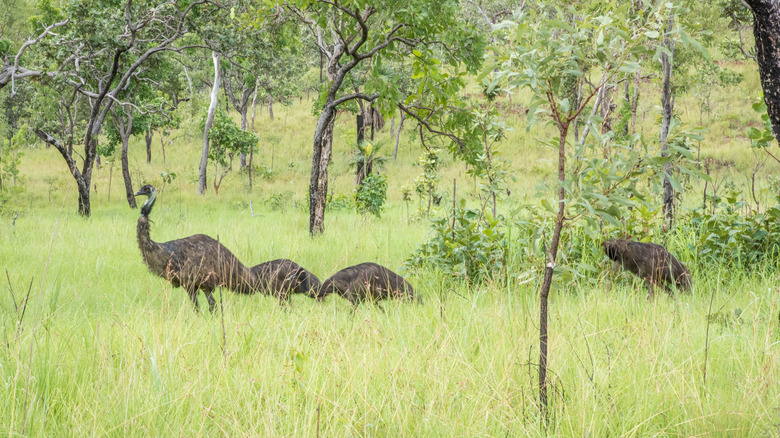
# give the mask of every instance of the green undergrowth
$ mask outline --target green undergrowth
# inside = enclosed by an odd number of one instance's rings
[[[428,269],[409,275],[424,304],[385,302],[382,306],[362,305],[352,312],[348,302],[334,295],[321,304],[298,295],[284,308],[267,296],[239,296],[223,290],[225,336],[221,314],[195,313],[184,292],[146,272],[135,242],[136,211],[107,207],[87,221],[66,210],[57,225],[58,210],[25,213],[0,230],[0,257],[9,273],[0,295],[0,382],[7,397],[0,398],[0,430],[9,435],[158,435],[351,436],[690,436],[705,432],[711,436],[764,436],[776,433],[780,394],[777,269],[765,263],[749,271],[716,264],[695,272],[692,292],[671,297],[661,294],[648,301],[640,282],[622,274],[602,273],[591,282],[560,286],[550,298],[550,360],[553,414],[546,430],[538,416],[536,362],[538,358],[538,276],[513,275],[508,281],[469,285]],[[295,210],[285,213],[256,208],[254,217],[243,209],[178,205],[172,197],[160,199],[153,213],[152,238],[161,241],[201,232],[217,237],[248,265],[279,257],[291,257],[323,279],[344,266],[371,260],[400,271],[404,259],[429,231],[424,223],[405,224],[405,209],[389,209],[381,220],[349,211],[330,213],[326,234],[313,240],[304,232],[307,214]],[[30,296],[20,325],[21,303],[32,280]],[[609,265],[603,259],[594,261],[601,269]]]

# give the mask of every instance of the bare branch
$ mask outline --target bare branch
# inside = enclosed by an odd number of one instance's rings
[[[465,153],[465,141],[453,134],[441,131],[434,128],[432,126],[427,120],[421,117],[411,110],[413,107],[407,107],[400,103],[396,104],[402,111],[416,120],[420,124],[425,127],[428,131],[434,134],[446,137],[453,141],[459,148],[461,152]],[[431,111],[431,116],[433,113]]]
[[[14,62],[12,67],[6,66],[0,73],[0,90],[10,81],[12,85],[11,96],[16,95],[15,84],[15,79],[31,76],[40,76],[42,72],[38,71],[25,69],[19,67],[20,58],[29,47],[37,43],[54,29],[68,24],[69,19],[56,23],[54,23],[45,28],[36,38],[27,40],[19,50],[14,58]],[[16,74],[21,71],[21,75]]]
[[[358,99],[365,100],[371,102],[379,98],[379,94],[367,95],[363,93],[351,93],[353,94],[346,95],[334,100],[330,106],[334,108],[340,104],[351,100]]]
[[[56,148],[61,154],[65,160],[68,167],[71,173],[77,181],[81,180],[81,174],[78,169],[78,166],[66,147],[58,140],[49,134],[44,132],[40,129],[36,129],[36,134],[40,139]]]

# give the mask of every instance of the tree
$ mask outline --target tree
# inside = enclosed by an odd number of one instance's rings
[[[218,52],[213,51],[212,55],[215,73],[210,96],[210,103],[204,125],[203,145],[201,159],[199,167],[199,175],[198,194],[205,194],[206,187],[207,183],[206,178],[207,168],[209,153],[209,132],[213,124],[217,106],[220,77],[220,65]],[[216,174],[215,179],[216,182]]]
[[[110,111],[111,123],[107,125],[106,135],[108,140],[108,155],[114,151],[117,145],[121,145],[120,158],[127,200],[130,208],[137,208],[130,173],[128,158],[129,141],[132,136],[146,134],[147,144],[147,161],[149,160],[150,148],[148,135],[155,123],[165,123],[162,121],[171,120],[166,115],[175,110],[174,105],[153,91],[149,84],[132,80],[126,92],[120,93],[119,98],[124,104],[114,105]]]
[[[772,125],[775,138],[780,139],[780,3],[775,0],[744,0],[753,13],[754,21],[754,35],[756,43],[756,59],[764,92],[764,99]]]
[[[634,146],[627,148],[625,158],[605,157],[588,152],[587,148],[600,149],[611,139],[611,132],[601,136],[600,130],[593,130],[591,145],[575,142],[577,149],[573,151],[568,139],[571,126],[605,85],[621,75],[627,77],[639,70],[638,58],[648,50],[645,42],[658,39],[669,10],[664,4],[641,17],[629,18],[626,5],[605,4],[573,22],[565,17],[572,17],[574,13],[556,8],[526,8],[517,18],[512,44],[504,55],[501,70],[494,80],[505,77],[511,87],[525,87],[533,94],[529,122],[534,123],[540,114],[556,128],[558,136],[550,141],[549,146],[557,151],[558,159],[556,197],[555,202],[543,201],[548,210],[555,215],[553,233],[546,249],[544,276],[540,291],[539,403],[543,418],[548,418],[547,377],[548,351],[548,301],[564,222],[583,217],[587,224],[598,226],[599,220],[619,223],[620,207],[631,205],[632,199],[643,199],[636,186],[639,175],[655,172],[673,157],[637,157]],[[577,157],[577,166],[567,171],[567,157]],[[598,122],[598,117],[591,117],[584,122],[592,125]],[[582,90],[581,99],[575,99],[577,90]],[[655,54],[656,60],[660,53],[660,47]],[[492,74],[492,69],[483,74]]]
[[[402,98],[384,77],[376,73],[386,61],[410,57],[433,63],[437,55],[450,65],[467,64],[473,68],[481,62],[483,42],[472,29],[457,22],[456,15],[459,5],[457,1],[449,0],[434,4],[423,0],[394,0],[383,3],[381,9],[373,2],[361,0],[344,4],[338,1],[319,0],[314,2],[299,0],[286,6],[306,27],[325,59],[327,83],[321,93],[319,103],[321,110],[314,134],[312,164],[309,192],[310,219],[309,230],[312,236],[323,232],[325,205],[328,186],[327,168],[331,157],[334,124],[337,108],[344,103],[357,99],[373,102],[386,112]],[[362,64],[370,71],[363,91],[346,92],[345,83],[354,70]]]
[[[67,89],[74,90],[88,99],[91,107],[83,137],[84,152],[80,169],[72,152],[67,149],[59,139],[39,128],[35,131],[40,138],[57,149],[65,161],[77,185],[79,196],[79,213],[85,216],[91,215],[90,192],[92,173],[97,156],[98,136],[111,109],[133,78],[140,80],[154,76],[155,70],[145,68],[148,61],[161,52],[183,50],[174,43],[190,29],[190,15],[200,13],[205,0],[190,3],[178,2],[134,1],[103,0],[99,2],[78,0],[69,4],[63,14],[68,17],[63,29],[56,36],[39,41],[34,47],[41,62],[41,71],[50,70],[50,66],[58,66],[57,70],[46,75],[48,85],[63,92]]]
[[[208,136],[210,140],[210,146],[208,158],[214,163],[215,172],[213,186],[217,195],[222,181],[232,168],[232,160],[235,155],[246,155],[250,150],[256,146],[258,139],[252,132],[241,129],[231,120],[226,111],[218,108],[211,121],[212,123],[211,127],[208,131]],[[208,113],[206,119],[212,116]],[[203,121],[204,128],[207,121]]]

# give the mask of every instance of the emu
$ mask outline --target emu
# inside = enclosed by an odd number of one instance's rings
[[[149,217],[156,199],[156,190],[150,185],[144,185],[135,196],[148,196],[141,209],[141,214],[137,223],[137,240],[144,262],[151,272],[167,280],[175,287],[184,287],[198,312],[199,308],[197,298],[199,289],[203,291],[208,301],[210,311],[214,312],[216,308],[216,301],[211,293],[218,287],[222,286],[239,293],[249,294],[255,292],[252,288],[253,278],[251,273],[226,247],[207,235],[198,234],[167,242],[159,243],[151,240],[149,230]]]
[[[306,294],[313,299],[322,284],[316,276],[293,261],[288,259],[276,259],[256,265],[250,269],[254,280],[253,285],[253,289],[278,297],[281,303],[288,301],[291,293],[299,293]]]
[[[348,300],[355,306],[364,301],[376,302],[387,298],[406,299],[414,299],[414,289],[404,278],[385,267],[377,264],[368,262],[352,266],[339,271],[323,282],[317,294],[317,299],[321,300],[331,293],[336,293]]]
[[[672,292],[668,285],[674,283],[680,289],[687,290],[691,288],[690,275],[686,267],[680,262],[662,246],[654,243],[637,242],[623,239],[607,240],[602,244],[607,256],[615,262],[615,267],[622,267],[643,279],[649,291],[648,297],[652,296],[654,286],[661,285],[671,296]]]

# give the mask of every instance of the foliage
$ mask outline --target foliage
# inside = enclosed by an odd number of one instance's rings
[[[480,210],[466,207],[465,199],[461,201],[453,213],[453,219],[444,217],[431,220],[431,234],[426,242],[420,245],[406,260],[406,265],[411,268],[421,268],[436,269],[449,276],[472,283],[482,283],[505,273],[507,244],[506,228],[502,220]]]
[[[500,118],[495,106],[491,104],[486,110],[472,109],[472,124],[471,129],[481,140],[482,150],[475,154],[472,164],[468,170],[468,174],[483,181],[480,183],[482,203],[483,207],[492,198],[493,208],[493,215],[497,215],[497,198],[505,191],[508,176],[507,163],[500,158],[499,143],[506,135],[506,125]]]
[[[265,203],[271,210],[276,211],[280,211],[285,212],[288,208],[291,201],[292,196],[292,192],[286,191],[272,194],[266,199]]]
[[[210,142],[209,153],[208,157],[214,164],[216,173],[214,179],[214,184],[215,192],[218,192],[223,178],[232,168],[232,161],[234,156],[240,154],[249,154],[250,150],[256,147],[259,140],[257,136],[250,131],[244,131],[235,123],[221,107],[218,107],[215,115],[213,124],[208,133]],[[205,112],[200,123],[200,128],[205,130],[205,124],[207,116]]]
[[[441,177],[439,170],[442,164],[439,149],[426,149],[419,157],[416,165],[422,167],[422,173],[416,177],[413,183],[414,191],[418,198],[418,204],[420,211],[426,215],[430,214],[432,205],[436,199],[440,199],[441,197],[438,192],[438,187]],[[405,195],[405,200],[410,200],[410,197]],[[425,201],[426,206],[422,207]]]
[[[766,260],[775,262],[780,260],[780,198],[776,199],[778,203],[763,213],[758,213],[747,207],[747,203],[742,198],[741,193],[732,185],[723,196],[712,197],[710,209],[704,210],[699,208],[690,212],[687,218],[687,224],[698,237],[693,250],[699,260],[700,267],[717,263],[737,268],[748,268]]]
[[[27,143],[31,134],[30,130],[27,124],[22,124],[18,131],[7,141],[0,140],[0,191],[7,187],[9,178],[15,187],[20,178],[19,167],[24,154],[19,150],[22,145]],[[5,142],[5,147],[2,146]]]
[[[357,212],[364,214],[369,213],[381,218],[381,213],[384,207],[387,195],[387,179],[385,175],[377,173],[372,173],[365,178],[357,191],[355,198],[355,205]]]
[[[764,126],[762,130],[751,126],[747,128],[747,135],[751,142],[751,147],[755,149],[760,149],[769,154],[769,147],[775,139],[772,130],[771,122],[768,114],[766,105],[763,98],[759,97],[757,101],[752,106],[754,111],[759,114]]]
[[[356,183],[358,186],[358,192],[362,191],[362,187],[365,183],[365,178],[372,175],[375,170],[381,170],[387,161],[387,157],[378,155],[382,147],[380,143],[373,143],[367,140],[363,140],[363,143],[354,143],[354,150],[352,158],[349,163],[350,168],[355,168],[356,172]]]
[[[332,194],[329,198],[327,203],[326,208],[331,211],[352,211],[356,210],[355,201],[355,197],[344,194]]]

